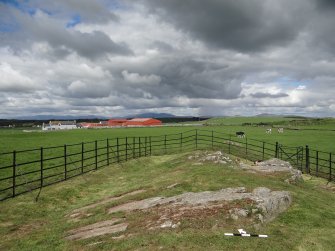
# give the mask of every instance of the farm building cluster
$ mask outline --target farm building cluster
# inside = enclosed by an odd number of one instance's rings
[[[152,118],[135,118],[131,119],[111,119],[107,121],[100,121],[99,123],[95,123],[87,122],[77,123],[75,120],[71,121],[51,121],[48,123],[43,123],[42,128],[42,130],[56,130],[69,129],[84,128],[88,129],[93,128],[101,128],[124,127],[137,127],[156,126],[160,126],[162,125],[162,121]]]

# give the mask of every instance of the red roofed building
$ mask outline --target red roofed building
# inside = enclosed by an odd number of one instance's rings
[[[135,119],[127,120],[125,124],[127,126],[157,126],[162,125],[162,122],[159,120],[151,118],[133,118]]]
[[[129,120],[125,119],[111,119],[109,120],[108,121],[108,126],[125,126],[125,123]]]
[[[94,123],[84,122],[80,124],[82,128],[101,128],[106,127],[106,124],[100,123]]]

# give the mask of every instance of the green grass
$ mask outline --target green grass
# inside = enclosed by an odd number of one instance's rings
[[[55,146],[61,146],[65,144],[70,144],[90,141],[99,140],[103,140],[108,138],[125,137],[153,136],[158,135],[177,133],[194,129],[194,127],[155,127],[151,128],[123,128],[101,129],[86,129],[70,130],[48,131],[35,130],[31,132],[25,132],[21,129],[0,129],[0,134],[1,142],[6,142],[0,145],[0,153],[9,151],[42,147]]]
[[[212,118],[205,121],[203,122],[210,124],[230,125],[254,124],[262,123],[266,123],[273,124],[273,123],[277,124],[281,124],[290,121],[292,121],[292,118],[282,117],[277,116],[275,117],[222,117]]]
[[[210,125],[261,125],[278,126],[282,126],[290,128],[302,128],[307,127],[310,129],[319,129],[317,128],[330,129],[335,130],[335,118],[314,118],[294,117],[290,117],[277,116],[273,117],[222,117],[212,118],[201,122]]]
[[[25,132],[21,129],[0,129],[0,137],[2,144],[0,144],[0,153],[10,151],[52,146],[77,143],[98,140],[103,140],[107,138],[141,136],[150,136],[179,133],[194,129],[199,129],[214,130],[220,132],[234,135],[236,131],[245,131],[248,138],[266,141],[273,144],[277,141],[283,145],[300,146],[308,145],[312,148],[329,152],[335,152],[335,145],[333,144],[335,137],[335,119],[328,118],[320,119],[295,118],[285,117],[228,117],[226,118],[213,118],[200,123],[207,125],[206,127],[190,126],[165,127],[143,128],[118,128],[108,129],[78,130],[43,132],[39,130],[35,130],[31,132]],[[285,127],[285,134],[278,134],[274,128],[272,135],[265,134],[266,128],[273,127]],[[269,124],[264,126],[259,126],[260,122]]]
[[[327,152],[331,152],[335,153],[335,147],[334,143],[335,137],[335,131],[327,130],[285,130],[284,128],[284,133],[279,134],[274,128],[272,134],[266,134],[266,127],[242,126],[224,126],[220,127],[213,127],[214,131],[215,130],[218,129],[227,133],[234,135],[236,131],[245,131],[247,138],[254,139],[271,143],[279,142],[281,144],[287,146],[301,146],[305,147],[307,145],[313,149]],[[211,127],[205,127],[210,130],[213,128]]]
[[[118,128],[106,129],[54,131],[48,132],[39,131],[27,132],[17,129],[4,129],[0,130],[0,136],[2,144],[0,144],[0,152],[11,152],[14,150],[37,149],[27,153],[18,153],[16,157],[16,163],[18,164],[17,175],[39,170],[40,166],[39,162],[40,158],[40,147],[60,146],[60,148],[44,149],[44,158],[51,158],[57,156],[63,156],[64,150],[62,146],[76,143],[100,140],[98,147],[106,148],[106,139],[129,137],[150,136],[169,134],[180,134],[190,130],[198,130],[199,134],[209,134],[200,131],[203,130],[221,132],[227,139],[231,136],[233,140],[238,140],[235,135],[235,131],[244,131],[248,137],[239,141],[245,142],[247,140],[249,144],[255,142],[253,139],[261,141],[268,142],[267,146],[273,150],[275,142],[285,146],[309,146],[312,159],[317,155],[315,150],[327,152],[319,155],[319,158],[324,159],[321,164],[325,167],[324,171],[327,175],[329,168],[329,152],[335,153],[335,144],[333,143],[335,138],[334,119],[312,119],[276,117],[250,117],[236,117],[232,118],[218,118],[222,125],[209,125],[201,127],[197,126],[162,127],[146,128]],[[9,178],[5,181],[0,182],[0,190],[10,187],[12,183],[11,177],[13,172],[11,166],[13,162],[13,154],[0,155],[0,167],[9,166],[9,168],[4,169],[0,169],[0,178]],[[272,134],[266,134],[265,131],[269,126],[255,126],[255,123],[266,123],[264,122],[273,123],[270,125],[276,127],[285,126],[285,132],[280,134],[274,129]],[[27,183],[28,180],[39,179],[40,174],[36,172],[28,176],[22,175],[17,180],[17,184]],[[89,165],[94,162],[94,143],[85,145],[85,151],[92,149],[91,153],[85,154],[85,157],[93,157],[84,163]],[[45,163],[44,169],[65,163],[62,157]],[[59,166],[58,168],[47,171],[45,171],[44,176],[60,173],[64,171],[64,166]],[[78,168],[81,156],[80,154],[71,157],[66,161],[79,161],[69,168]],[[67,154],[76,153],[81,151],[81,146],[67,147]],[[31,161],[37,161],[27,165],[19,165]],[[32,186],[36,187],[40,184],[37,180]],[[103,149],[98,152],[103,154],[107,150]],[[104,161],[106,155],[98,158]],[[7,189],[6,194],[12,192]],[[90,169],[94,169],[92,165]],[[314,158],[312,161],[316,162]]]
[[[74,179],[43,189],[37,202],[34,201],[38,191],[5,201],[0,203],[0,250],[157,250],[161,248],[165,250],[320,250],[334,250],[335,226],[335,195],[333,190],[326,186],[326,181],[308,177],[305,182],[295,185],[290,185],[283,182],[283,176],[251,174],[242,170],[232,168],[227,165],[208,164],[195,167],[187,157],[190,153],[172,155],[148,157],[132,160],[121,165],[113,165]],[[240,226],[233,222],[223,224],[217,228],[213,228],[214,220],[223,220],[220,215],[209,219],[195,219],[190,222],[184,220],[180,228],[173,230],[146,230],[132,226],[127,232],[134,234],[122,240],[113,240],[111,235],[80,241],[68,241],[64,239],[68,230],[102,220],[112,219],[113,215],[106,214],[106,210],[112,206],[133,200],[137,200],[157,196],[170,196],[190,191],[194,192],[219,189],[239,186],[244,186],[249,190],[259,186],[264,186],[274,190],[289,190],[293,197],[293,203],[287,212],[283,213],[274,221],[261,227],[257,232],[267,234],[271,237],[266,239],[252,238],[224,237],[224,232],[232,232],[241,227],[249,231],[257,231],[249,226]],[[66,216],[73,210],[108,197],[126,193],[138,189],[145,189],[146,192],[98,207],[89,211],[92,215],[85,218],[78,222],[70,222]],[[144,220],[148,216],[137,212],[126,214],[118,214],[114,216],[125,216],[136,225],[137,221]],[[179,184],[171,189],[165,188],[174,183]],[[94,246],[88,245],[102,241]]]

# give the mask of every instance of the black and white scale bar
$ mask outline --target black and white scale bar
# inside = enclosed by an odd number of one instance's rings
[[[269,236],[267,235],[251,234],[247,234],[241,233],[243,234],[237,233],[226,233],[223,235],[228,236],[233,236],[248,237],[253,237],[266,238]]]

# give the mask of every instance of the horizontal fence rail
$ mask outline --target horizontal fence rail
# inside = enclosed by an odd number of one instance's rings
[[[306,173],[325,178],[330,181],[334,180],[334,165],[335,157],[330,153],[314,150],[307,147],[284,147],[277,142],[276,144],[247,138],[238,138],[234,135],[214,131],[194,129],[190,131],[174,134],[155,136],[114,138],[74,144],[67,144],[60,146],[46,147],[2,153],[0,153],[0,201],[73,178],[91,171],[117,163],[121,163],[133,159],[147,156],[177,153],[182,151],[203,150],[208,149],[221,150],[227,153],[254,161],[267,159],[275,157],[288,161],[295,167]]]

